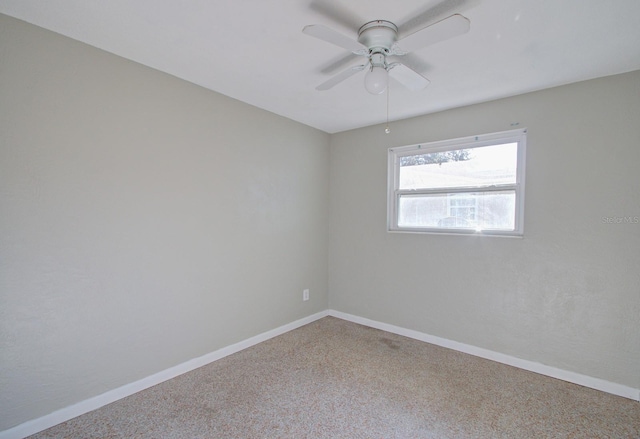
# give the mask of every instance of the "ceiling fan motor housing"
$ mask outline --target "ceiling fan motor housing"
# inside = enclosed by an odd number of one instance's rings
[[[378,53],[388,54],[394,44],[397,40],[397,35],[398,29],[396,25],[391,22],[384,20],[376,20],[367,23],[360,28],[358,34],[358,41],[369,49],[369,54]]]

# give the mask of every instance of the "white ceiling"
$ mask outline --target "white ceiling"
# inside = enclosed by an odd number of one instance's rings
[[[322,24],[356,39],[359,26],[369,21],[382,19],[394,22],[400,27],[400,38],[453,13],[460,13],[471,20],[471,32],[412,53],[407,63],[432,81],[423,91],[411,92],[392,81],[390,88],[390,119],[395,120],[593,78],[640,69],[640,0],[634,0],[232,0],[0,0],[0,12],[70,37],[272,112],[331,133],[384,122],[386,117],[386,96],[368,94],[363,87],[363,72],[327,91],[316,91],[315,87],[336,73],[362,61],[345,50],[301,33],[306,24]]]

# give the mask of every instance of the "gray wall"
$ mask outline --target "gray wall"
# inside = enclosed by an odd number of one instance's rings
[[[309,315],[327,309],[327,252],[329,135],[22,22],[0,15],[0,369],[0,431]],[[302,302],[302,288],[311,288],[311,301]]]
[[[380,125],[331,136],[331,204],[329,270],[330,307],[329,308],[636,388],[640,388],[640,223],[606,223],[609,217],[640,217],[640,123],[640,72],[632,72],[393,123],[388,136]],[[515,122],[528,129],[524,239],[386,233],[387,148],[391,147],[513,129]]]

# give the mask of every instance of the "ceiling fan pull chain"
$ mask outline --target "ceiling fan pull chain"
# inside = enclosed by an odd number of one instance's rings
[[[392,131],[390,130],[389,125],[389,102],[390,86],[387,86],[387,103],[386,118],[386,122],[385,133],[388,134]]]

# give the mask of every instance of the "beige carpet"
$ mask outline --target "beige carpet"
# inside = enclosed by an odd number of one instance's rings
[[[327,317],[159,385],[37,434],[33,438],[518,438],[640,438],[640,403],[381,331],[333,318]]]

